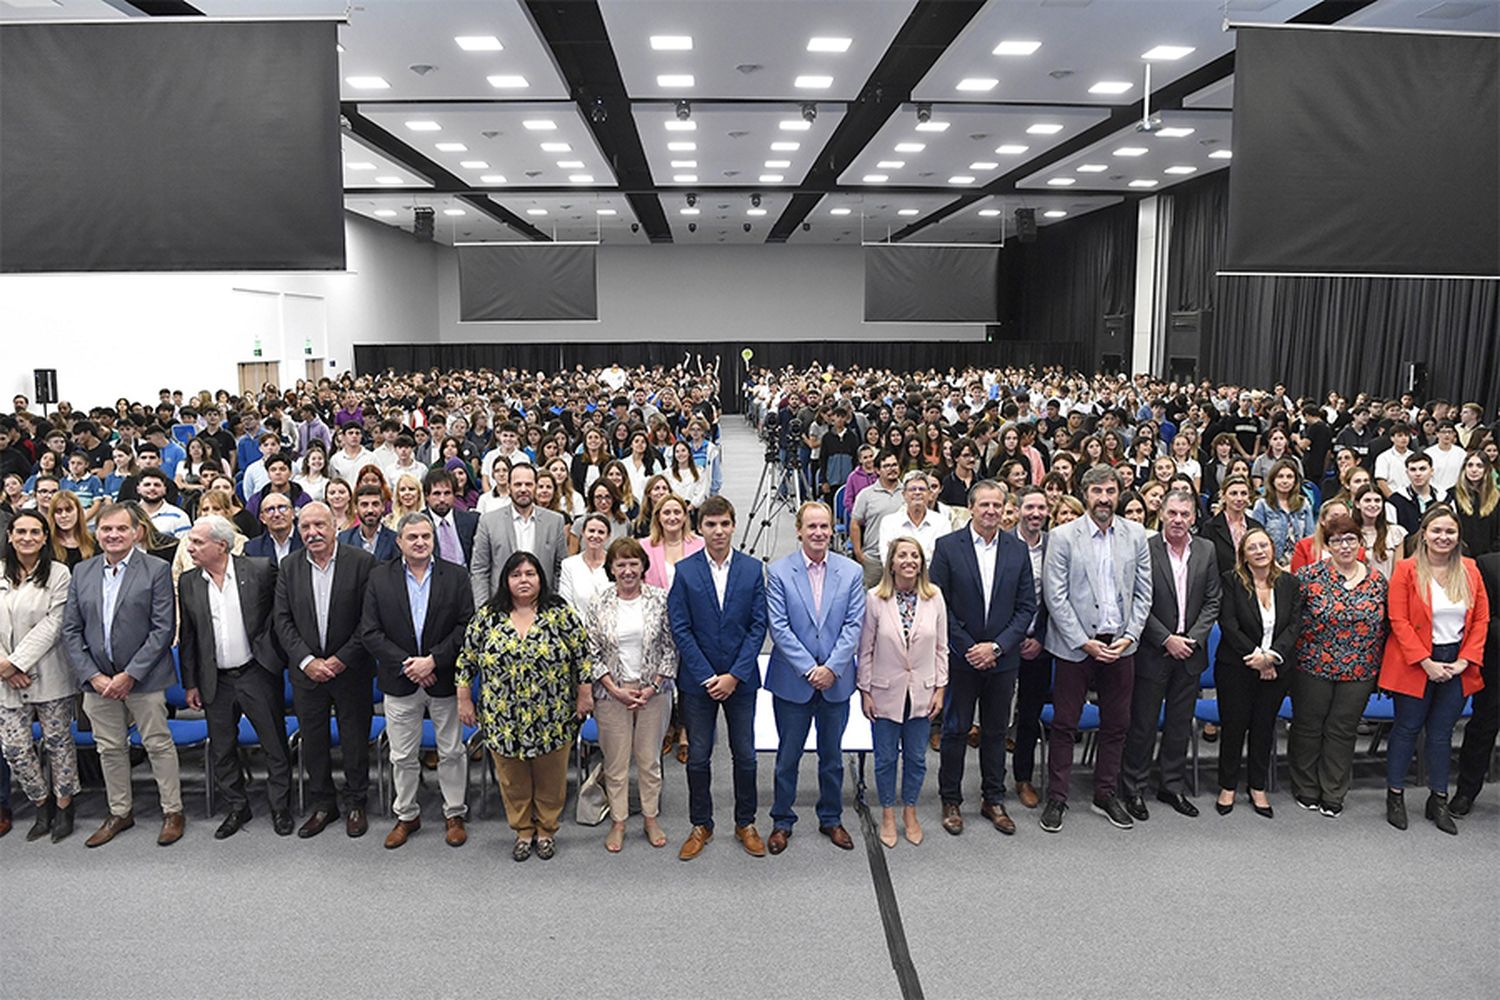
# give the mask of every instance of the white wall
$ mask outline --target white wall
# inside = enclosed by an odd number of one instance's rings
[[[710,245],[604,246],[598,250],[599,321],[595,323],[459,323],[456,256],[450,251],[440,257],[438,273],[439,336],[443,342],[563,341],[880,340],[983,340],[983,325],[864,324],[864,267],[860,247],[777,245],[724,246]]]
[[[133,274],[0,276],[0,315],[3,319],[3,363],[0,367],[0,399],[21,392],[31,397],[33,368],[57,368],[60,395],[78,407],[112,404],[118,396],[151,401],[162,386],[190,391],[237,387],[237,363],[280,360],[283,383],[304,374],[307,340],[335,375],[352,365],[353,343],[410,342],[434,337],[437,320],[437,259],[446,248],[415,244],[409,234],[347,214],[348,272],[298,275],[227,274]],[[262,356],[252,354],[259,336]]]

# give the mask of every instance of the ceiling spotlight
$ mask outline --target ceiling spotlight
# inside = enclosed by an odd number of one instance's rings
[[[752,193],[750,200],[752,207],[760,207],[762,200],[760,193]]]
[[[590,112],[590,120],[593,124],[602,125],[608,121],[608,110],[602,97],[595,97],[592,101]]]
[[[697,205],[697,195],[694,193],[690,193],[686,195],[686,202],[689,208]]]
[[[675,114],[678,121],[686,121],[690,119],[691,115],[691,103],[685,100],[679,100],[675,106]]]
[[[816,105],[811,103],[801,105],[801,115],[802,119],[810,124],[816,119],[817,113]]]
[[[916,109],[916,115],[918,123],[925,124],[930,121],[932,113],[932,108],[930,103],[918,103]]]

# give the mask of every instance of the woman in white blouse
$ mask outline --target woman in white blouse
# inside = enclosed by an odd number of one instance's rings
[[[610,584],[605,568],[606,547],[611,537],[609,520],[604,514],[594,513],[584,517],[581,523],[582,537],[581,552],[563,559],[560,570],[558,593],[578,614],[581,620],[586,620],[591,604]]]
[[[321,443],[315,439],[310,445],[301,463],[301,472],[294,480],[313,501],[320,502],[324,500],[326,488],[329,481],[327,473],[327,454]]]
[[[679,440],[672,445],[671,460],[667,476],[674,493],[684,499],[692,511],[696,512],[709,494],[709,482],[706,470],[700,472],[694,459],[690,445],[685,441]]]

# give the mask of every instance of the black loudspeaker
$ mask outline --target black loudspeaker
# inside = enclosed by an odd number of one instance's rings
[[[1035,242],[1037,235],[1037,227],[1035,213],[1035,209],[1029,208],[1017,208],[1014,213],[1018,240],[1022,243],[1030,243]]]
[[[34,402],[43,405],[54,405],[58,402],[57,369],[35,369],[34,374]]]
[[[1096,347],[1095,367],[1099,373],[1112,375],[1129,372],[1132,355],[1132,318],[1129,313],[1103,316],[1103,323]]]
[[[1204,369],[1205,355],[1212,323],[1212,313],[1208,311],[1173,312],[1169,318],[1166,351],[1167,376],[1179,382],[1193,378]]]
[[[434,209],[427,207],[416,207],[414,211],[413,236],[417,241],[429,243],[434,241],[435,229],[435,214]]]

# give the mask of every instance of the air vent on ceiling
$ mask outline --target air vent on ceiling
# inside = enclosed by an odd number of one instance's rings
[[[736,70],[741,73],[748,75],[760,71],[764,67],[760,64],[745,63],[737,65]]]
[[[427,64],[414,64],[409,66],[410,71],[420,76],[424,76],[436,70],[438,67]]]
[[[1073,75],[1075,71],[1068,69],[1058,69],[1051,71],[1048,74],[1051,78],[1059,80],[1067,78]]]
[[[740,139],[752,134],[748,131],[740,130],[732,131],[727,133],[729,138],[736,139]]]

